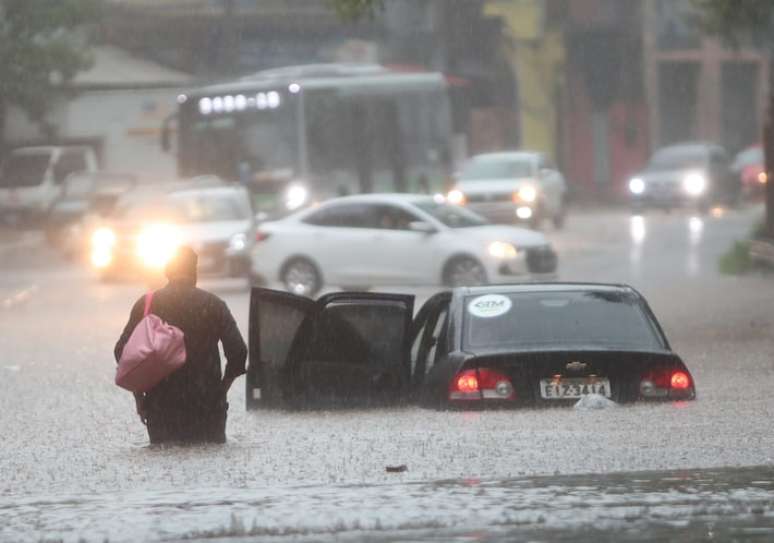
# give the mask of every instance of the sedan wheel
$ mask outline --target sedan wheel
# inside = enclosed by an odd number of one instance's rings
[[[466,257],[454,260],[447,265],[445,276],[445,281],[447,285],[452,287],[465,286],[473,286],[484,285],[488,283],[486,270],[476,259]]]
[[[282,280],[287,291],[300,296],[314,297],[322,287],[321,277],[314,264],[304,259],[296,259],[287,264],[284,269],[282,276]]]

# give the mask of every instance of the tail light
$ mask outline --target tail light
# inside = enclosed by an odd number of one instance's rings
[[[486,399],[501,400],[514,400],[516,396],[513,386],[509,378],[501,373],[487,368],[480,368],[462,371],[455,376],[449,387],[449,400],[482,400]]]
[[[687,373],[680,371],[678,371],[671,374],[670,383],[672,389],[676,389],[680,390],[687,389],[691,386],[691,380]]]
[[[693,380],[689,373],[683,370],[667,369],[651,371],[643,375],[640,384],[640,395],[645,398],[683,399],[688,398],[693,396],[694,392]]]
[[[260,242],[264,241],[270,237],[270,233],[262,230],[257,230],[256,232],[256,236],[255,240],[256,242]]]

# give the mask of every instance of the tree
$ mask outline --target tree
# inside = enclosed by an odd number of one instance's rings
[[[766,187],[766,209],[765,236],[774,240],[774,2],[770,0],[694,0],[694,4],[701,13],[703,26],[706,31],[720,37],[736,47],[741,41],[751,41],[767,49],[770,63],[769,104],[763,135],[766,169],[769,180]]]
[[[33,120],[40,123],[52,101],[52,97],[61,91],[62,85],[72,79],[80,70],[89,67],[91,61],[85,37],[78,32],[82,25],[95,20],[98,13],[98,0],[1,0],[0,5],[0,151],[2,151],[6,108],[10,105],[18,106]]]
[[[356,20],[366,16],[374,16],[378,10],[383,9],[383,0],[329,0],[341,18],[348,20]]]

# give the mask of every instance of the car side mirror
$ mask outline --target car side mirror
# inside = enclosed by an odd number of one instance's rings
[[[437,229],[431,224],[427,222],[423,221],[412,221],[409,225],[409,230],[420,233],[428,234],[433,234],[437,232]]]

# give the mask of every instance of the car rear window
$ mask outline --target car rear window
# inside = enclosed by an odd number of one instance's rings
[[[632,350],[662,350],[664,346],[654,324],[643,310],[637,297],[633,293],[614,291],[567,291],[563,292],[534,292],[471,296],[465,299],[464,334],[464,347],[478,349],[498,349],[508,347],[531,349],[593,348]]]

